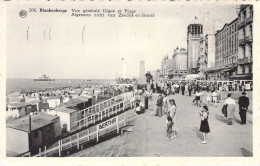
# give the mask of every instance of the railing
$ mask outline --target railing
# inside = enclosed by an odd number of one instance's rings
[[[246,44],[245,41],[245,39],[240,39],[239,41],[239,45],[242,46]]]
[[[119,120],[119,116],[114,117],[98,124],[94,127],[96,128],[95,131],[90,132],[88,129],[86,133],[83,133],[80,137],[80,133],[76,133],[74,137],[70,136],[68,141],[61,139],[58,141],[58,145],[52,148],[48,149],[47,149],[45,145],[44,150],[43,152],[41,148],[39,148],[39,153],[31,157],[43,157],[52,156],[56,154],[58,154],[58,156],[62,156],[62,152],[67,151],[67,155],[69,155],[69,150],[73,148],[80,149],[80,145],[90,141],[92,136],[92,140],[94,140],[97,142],[99,142],[100,132],[112,128],[116,126],[116,130],[117,134],[119,134],[120,126],[120,124],[124,124],[121,126],[125,126],[126,124],[126,115],[125,113],[122,120]]]
[[[245,57],[242,59],[238,59],[238,63],[241,64],[245,63],[252,62],[252,58],[250,57]]]
[[[253,16],[250,16],[250,17],[246,19],[246,24],[251,24],[249,23],[253,22]]]
[[[246,24],[246,21],[244,20],[242,21],[238,24],[239,28],[243,28]]]
[[[83,127],[87,127],[91,124],[95,124],[98,121],[102,121],[103,119],[108,117],[114,114],[118,114],[116,113],[123,110],[127,107],[130,106],[131,102],[132,99],[135,98],[135,94],[132,92],[126,92],[126,93],[119,95],[105,101],[101,102],[97,104],[82,110],[80,112],[82,119],[79,120],[74,123],[78,123],[79,130]]]
[[[80,111],[80,113],[83,117],[79,120],[75,122],[79,124],[78,129],[75,133],[69,136],[70,137],[63,138],[54,143],[51,147],[47,147],[39,148],[39,153],[31,157],[53,156],[55,154],[59,154],[61,157],[61,152],[70,149],[76,146],[78,150],[80,145],[81,144],[87,142],[94,138],[98,142],[100,137],[99,133],[105,129],[107,129],[117,126],[117,133],[119,133],[119,124],[124,123],[125,127],[126,119],[126,112],[124,112],[126,109],[131,107],[136,95],[132,92],[127,92],[122,94],[87,108]],[[123,120],[118,119],[123,113]],[[96,130],[91,132],[90,129],[94,127]],[[27,155],[18,155],[21,156],[29,156]],[[26,152],[30,154],[32,152]]]
[[[253,42],[253,38],[252,35],[247,36],[245,37],[245,41],[246,43],[250,43]]]

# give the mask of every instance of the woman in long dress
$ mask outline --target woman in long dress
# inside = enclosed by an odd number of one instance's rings
[[[172,126],[173,132],[173,138],[176,138],[177,134],[178,127],[177,114],[176,116],[177,108],[175,102],[175,100],[173,99],[171,100],[170,101],[169,115],[173,120],[173,128]]]

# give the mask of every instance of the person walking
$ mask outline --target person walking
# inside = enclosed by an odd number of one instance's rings
[[[217,94],[216,90],[212,90],[212,101],[213,105],[211,106],[218,107],[216,106],[218,93]]]
[[[185,89],[185,85],[183,83],[181,86],[182,95],[184,95]]]
[[[203,136],[203,142],[200,143],[204,144],[207,144],[207,135],[210,131],[209,125],[208,121],[209,113],[208,107],[204,105],[202,111],[200,113],[201,122],[200,127],[200,131],[202,132]]]
[[[201,94],[199,90],[197,92],[196,90],[195,99],[194,98],[193,103],[195,100],[196,103],[194,104],[198,107],[202,106],[200,105],[201,103],[201,97],[200,99]]]
[[[147,95],[150,93],[147,92],[145,96],[145,109],[148,109],[149,96]]]
[[[176,138],[177,135],[178,125],[176,111],[177,111],[177,107],[174,99],[173,99],[169,101],[170,103],[169,113],[168,116],[170,116],[173,120],[173,138]]]
[[[167,138],[168,141],[172,139],[173,138],[172,134],[173,136],[173,128],[172,130],[173,125],[173,121],[171,117],[169,116],[168,115],[167,119],[166,123],[167,121],[167,126],[166,130],[168,139]]]
[[[248,109],[249,103],[249,99],[246,95],[246,92],[242,92],[242,96],[240,97],[238,102],[239,106],[239,112],[241,120],[241,124],[244,125],[242,124],[246,124],[246,113]]]
[[[210,105],[212,96],[211,97],[211,92],[209,91],[207,92],[206,93],[206,100],[208,105]]]
[[[233,125],[232,120],[234,116],[234,113],[236,104],[234,99],[231,98],[231,94],[228,94],[227,97],[229,97],[225,100],[225,104],[223,104],[227,106],[227,117],[228,125],[232,125],[232,123]]]
[[[161,117],[162,116],[162,112],[163,98],[162,93],[160,93],[158,97],[156,105],[157,105],[157,110],[155,116],[157,116]]]
[[[189,83],[188,88],[189,96],[191,96],[192,89],[192,85],[190,84]]]
[[[168,105],[167,101],[168,99],[167,98],[167,94],[165,93],[163,94],[163,98],[162,111],[164,115],[166,115],[168,111],[168,108],[167,103]]]

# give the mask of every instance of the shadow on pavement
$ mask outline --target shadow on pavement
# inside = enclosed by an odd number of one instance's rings
[[[241,151],[244,157],[253,157],[253,153],[244,148],[241,148]]]
[[[233,120],[238,123],[240,124],[242,122],[236,117],[234,117]]]
[[[215,116],[215,120],[216,119],[226,124],[227,124],[227,120],[222,116],[216,114]]]
[[[247,122],[251,124],[252,126],[252,121],[247,120]]]
[[[194,127],[192,130],[195,132],[197,137],[201,139],[203,138],[203,136],[201,132],[200,132],[198,127]]]

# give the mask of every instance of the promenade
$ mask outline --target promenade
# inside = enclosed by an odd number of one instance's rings
[[[252,92],[247,93],[250,99],[250,104],[247,116],[247,125],[241,125],[240,122],[238,107],[236,108],[235,117],[231,126],[227,125],[226,121],[221,112],[221,109],[227,93],[223,91],[222,95],[223,99],[218,103],[216,108],[211,106],[209,108],[209,125],[211,131],[208,136],[208,144],[201,144],[202,133],[199,131],[200,123],[199,111],[202,109],[192,105],[192,100],[194,99],[194,95],[191,97],[187,96],[187,92],[183,97],[180,93],[175,95],[175,99],[177,106],[177,115],[179,128],[177,137],[169,141],[166,140],[166,117],[149,116],[154,108],[154,106],[158,95],[153,95],[153,99],[149,104],[149,109],[144,114],[136,115],[129,119],[130,121],[129,131],[122,135],[88,148],[70,156],[73,157],[90,157],[94,156],[99,157],[173,157],[197,156],[214,157],[220,156],[225,157],[245,156],[246,157],[253,155],[252,116]],[[237,102],[241,92],[232,92],[235,100]]]

